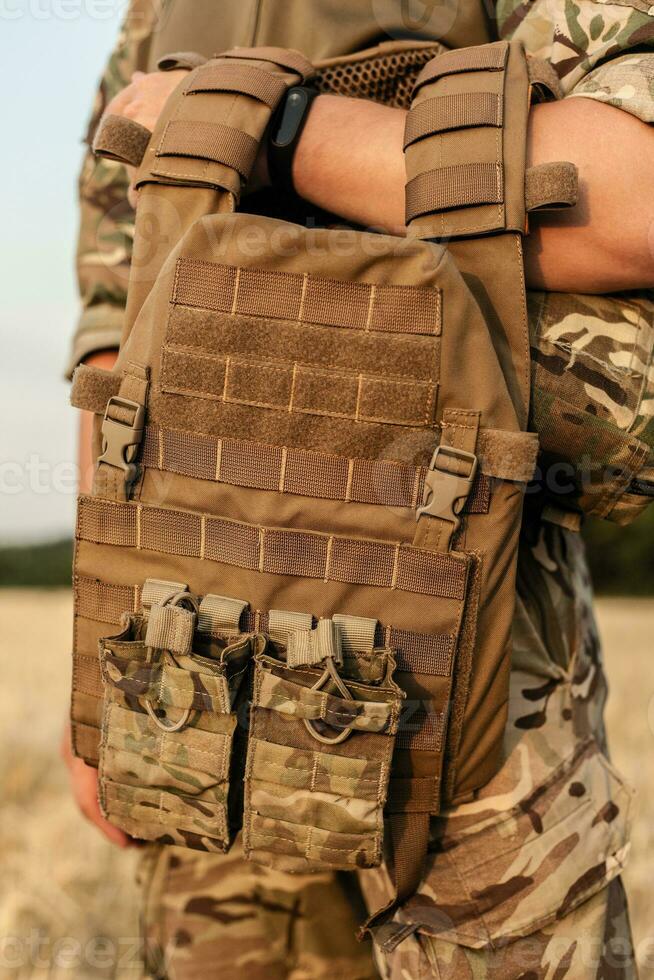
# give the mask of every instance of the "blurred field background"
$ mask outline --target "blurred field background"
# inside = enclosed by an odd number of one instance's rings
[[[58,743],[68,701],[71,600],[66,585],[70,575],[71,545],[65,541],[41,547],[0,549],[0,654],[3,666],[0,694],[0,980],[139,977],[137,904],[134,876],[138,854],[113,849],[79,816],[67,790],[66,776],[58,755]],[[613,762],[639,790],[630,863],[626,878],[642,980],[654,980],[654,917],[652,894],[654,875],[654,670],[654,524],[646,519],[627,532],[604,525],[590,529],[590,543],[594,576],[601,591],[631,595],[602,595],[597,605],[611,689],[607,718]]]

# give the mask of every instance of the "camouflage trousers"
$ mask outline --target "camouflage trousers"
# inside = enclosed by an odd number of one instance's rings
[[[377,909],[387,902],[392,886],[385,867],[352,875],[288,875],[245,862],[237,847],[226,855],[208,855],[177,848],[151,849],[144,860],[144,931],[151,975],[169,980],[201,980],[217,975],[223,980],[365,980],[374,976],[387,980],[629,980],[637,976],[625,896],[620,877],[628,855],[632,792],[608,759],[603,724],[607,688],[593,611],[592,596],[581,536],[544,522],[533,536],[524,535],[519,560],[508,717],[503,767],[472,801],[453,808],[432,820],[430,847],[420,887],[373,942],[357,943],[353,934],[369,909]]]
[[[619,874],[627,857],[631,792],[603,753],[601,719],[604,685],[601,666],[588,657],[547,680],[515,669],[512,676],[510,712],[504,767],[475,799],[433,819],[431,846],[419,892],[396,915],[390,932],[402,941],[386,943],[384,948],[353,938],[367,908],[379,907],[391,887],[385,867],[352,875],[288,875],[245,862],[237,846],[227,855],[204,854],[178,848],[151,848],[141,869],[145,890],[144,922],[149,974],[171,980],[199,980],[218,975],[224,980],[322,980],[451,978],[455,980],[545,980],[636,977],[626,901]]]

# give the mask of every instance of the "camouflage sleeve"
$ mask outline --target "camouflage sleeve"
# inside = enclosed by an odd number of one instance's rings
[[[565,94],[595,99],[619,107],[648,122],[654,121],[654,12],[649,0],[615,0],[609,3],[602,0],[499,0],[496,13],[500,37],[522,40],[528,53],[549,60],[557,70]]]
[[[154,27],[155,4],[150,0],[131,0],[115,46],[109,58],[98,88],[85,140],[86,150],[79,181],[80,219],[76,263],[82,310],[73,339],[67,371],[70,376],[76,364],[95,351],[118,346],[121,334],[133,235],[134,214],[127,200],[127,173],[122,165],[94,158],[90,150],[90,145],[99,120],[108,102],[129,82],[134,71],[146,69],[149,49]]]

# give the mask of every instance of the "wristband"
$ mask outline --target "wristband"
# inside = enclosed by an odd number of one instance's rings
[[[268,169],[272,185],[293,194],[294,190],[292,175],[292,167],[294,156],[312,104],[319,92],[314,88],[303,86],[293,86],[288,91],[284,101],[273,119],[267,150]]]

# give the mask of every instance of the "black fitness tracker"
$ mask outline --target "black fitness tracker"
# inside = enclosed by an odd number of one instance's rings
[[[314,100],[319,93],[315,88],[303,86],[293,86],[288,91],[272,122],[267,151],[268,170],[273,186],[295,194],[292,177],[292,165],[297,146]]]

